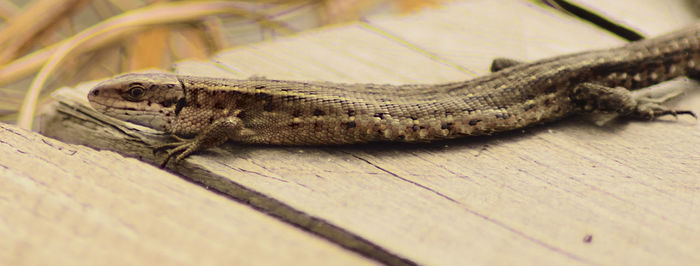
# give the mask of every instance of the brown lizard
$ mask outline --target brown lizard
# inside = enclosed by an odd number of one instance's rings
[[[526,63],[503,59],[495,60],[492,69],[494,73],[466,81],[438,84],[381,85],[377,84],[349,84],[259,79],[241,80],[147,73],[122,75],[103,82],[90,91],[88,97],[93,108],[111,116],[173,134],[176,141],[156,147],[155,150],[170,149],[163,165],[173,158],[178,162],[196,151],[219,145],[228,140],[240,142],[286,145],[316,145],[360,143],[376,141],[395,141],[416,142],[485,134],[516,129],[578,113],[595,112],[615,113],[622,116],[649,119],[664,115],[695,114],[686,110],[672,110],[660,105],[662,100],[631,96],[630,91],[680,76],[696,76],[700,70],[700,23],[691,27],[658,37],[634,42],[616,48],[583,52]]]

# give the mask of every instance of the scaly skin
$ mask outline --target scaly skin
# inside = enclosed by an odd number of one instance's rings
[[[290,145],[316,145],[360,143],[376,141],[428,141],[512,130],[582,112],[611,112],[624,116],[651,119],[663,115],[689,114],[695,116],[692,112],[666,109],[653,99],[632,97],[630,91],[680,76],[696,76],[700,69],[700,24],[676,32],[611,49],[591,51],[550,58],[530,63],[521,63],[511,60],[496,60],[493,67],[496,73],[465,81],[440,84],[410,84],[404,85],[350,84],[256,79],[240,80],[147,73],[122,75],[99,84],[89,93],[88,98],[94,108],[114,117],[191,139],[178,138],[175,142],[163,145],[156,149],[171,148],[164,164],[172,157],[178,162],[195,151],[219,145],[228,140],[239,142]]]

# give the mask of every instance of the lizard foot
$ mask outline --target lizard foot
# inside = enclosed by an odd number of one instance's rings
[[[658,117],[667,115],[671,115],[675,117],[679,115],[689,115],[697,119],[696,115],[693,111],[687,110],[676,110],[668,108],[662,105],[661,104],[681,94],[683,92],[673,92],[663,96],[659,98],[652,98],[647,95],[641,95],[633,98],[637,103],[636,107],[634,111],[630,116],[646,119],[652,120]]]
[[[163,168],[172,159],[176,164],[188,156],[195,152],[213,147],[219,146],[228,140],[237,140],[243,137],[253,135],[253,131],[242,126],[242,121],[237,117],[225,117],[214,122],[199,133],[198,135],[191,139],[186,139],[173,135],[176,141],[160,145],[154,147],[154,154],[160,151],[170,149],[167,153],[165,160],[159,165]]]
[[[591,112],[608,113],[635,118],[639,118],[651,120],[664,115],[673,115],[674,117],[687,114],[697,118],[693,112],[688,110],[675,110],[661,105],[665,102],[681,94],[683,92],[672,92],[657,98],[653,98],[646,94],[633,95],[630,91],[622,87],[615,87],[613,88],[591,83],[583,83],[574,89],[572,98],[581,108],[585,112]]]
[[[174,163],[179,163],[183,159],[199,149],[200,149],[201,145],[196,139],[186,139],[175,136],[173,136],[177,141],[169,143],[158,145],[153,147],[153,151],[154,155],[158,152],[163,150],[172,149],[167,152],[167,155],[163,162],[160,165],[161,168],[164,168],[170,160],[174,158]]]

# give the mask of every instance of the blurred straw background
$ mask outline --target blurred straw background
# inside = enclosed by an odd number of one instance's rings
[[[220,50],[241,45],[268,40],[322,26],[361,19],[367,15],[395,13],[407,13],[439,5],[450,0],[287,0],[191,1],[87,0],[48,0],[18,1],[0,0],[0,17],[2,24],[0,31],[0,122],[14,122],[25,128],[31,128],[33,116],[51,101],[49,93],[63,86],[73,86],[81,82],[109,77],[117,74],[151,68],[168,69],[176,61],[188,59],[205,59]]]

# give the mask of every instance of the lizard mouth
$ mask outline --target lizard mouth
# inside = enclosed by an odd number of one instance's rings
[[[93,108],[102,113],[112,117],[132,123],[162,131],[167,131],[169,127],[170,121],[166,113],[161,109],[156,108],[156,106],[152,106],[152,108],[136,108],[132,106],[123,106],[114,104],[108,104],[91,100],[90,103]]]

